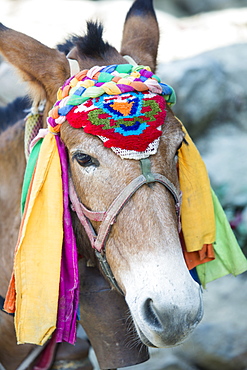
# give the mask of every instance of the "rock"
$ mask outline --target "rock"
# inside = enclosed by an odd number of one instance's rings
[[[179,117],[189,131],[190,135],[194,138],[200,134],[207,126],[209,121],[217,114],[223,98],[218,92],[218,86],[221,86],[225,84],[224,74],[223,73],[219,63],[209,57],[205,58],[201,55],[196,57],[167,64],[160,64],[158,74],[161,78],[162,81],[164,81],[173,87],[177,96],[177,102],[173,109],[174,113]]]
[[[212,0],[174,0],[175,5],[180,8],[184,11],[191,15],[193,14],[215,10],[219,10],[228,8],[243,7],[247,6],[247,1],[245,0],[216,0],[218,1]]]
[[[188,362],[188,360],[184,358],[180,358],[173,354],[172,350],[168,349],[150,349],[150,359],[146,362],[133,366],[129,367],[125,367],[124,370],[197,370],[197,367]],[[100,370],[95,355],[92,350],[90,354],[90,359],[94,366],[94,370]]]
[[[1,83],[0,90],[0,105],[4,106],[11,102],[16,98],[21,96],[25,96],[27,93],[27,85],[23,82],[21,82],[19,77],[16,74],[13,67],[11,67],[8,63],[4,62],[3,61],[0,65],[0,79]]]
[[[191,361],[199,368],[210,370],[243,370],[247,368],[247,311],[245,308],[247,297],[247,275],[246,273],[236,278],[229,276],[219,279],[209,284],[207,290],[204,294],[205,310],[205,314],[201,324],[196,329],[192,335],[182,346],[175,349],[174,352],[180,359],[184,358],[187,361]]]
[[[229,205],[233,205],[236,207],[247,206],[247,161],[244,159],[247,158],[247,130],[244,130],[241,126],[235,125],[234,119],[231,123],[220,123],[217,127],[216,125],[208,131],[205,135],[201,135],[195,142],[204,160],[209,173],[212,186],[216,191],[219,196],[221,203],[224,207],[229,207]]]
[[[176,4],[173,0],[172,1],[156,0],[155,3],[155,8],[167,13],[171,14],[177,17],[183,17],[188,15],[188,12],[181,8],[180,4]]]
[[[89,19],[102,21],[104,25],[104,38],[114,46],[119,48],[125,16],[130,6],[130,1],[90,1],[84,0],[83,2],[62,0],[59,1],[59,8],[55,2],[49,2],[49,13],[42,0],[19,0],[18,4],[7,0],[1,0],[1,22],[7,26],[29,35],[35,38],[48,46],[53,47],[71,34],[82,34],[85,29],[85,21]],[[157,16],[161,32],[161,42],[159,50],[159,62],[166,62],[177,59],[181,59],[196,55],[205,51],[235,43],[243,42],[247,42],[247,25],[246,21],[247,13],[247,8],[230,9],[201,14],[197,16],[178,18],[157,9]],[[162,0],[157,0],[157,8],[155,0],[154,3],[156,9],[162,8],[160,4],[166,9],[174,6],[174,1],[169,2]],[[67,17],[66,22],[64,20],[64,14],[73,14],[73,17]],[[114,18],[112,14],[118,14]],[[45,32],[47,28],[50,32]]]
[[[198,368],[194,367],[191,363],[189,363],[187,359],[180,359],[178,356],[174,355],[172,350],[168,349],[150,349],[150,360],[145,363],[137,365],[134,367],[126,367],[125,370],[151,370],[149,369],[156,370],[195,370]]]
[[[183,353],[180,353],[181,358],[190,359],[199,368],[203,368],[209,370],[242,370],[246,369],[247,361],[247,349],[246,351],[247,338],[246,327],[243,328],[240,324],[237,329],[227,322],[223,325],[218,323],[210,324],[212,323],[202,324],[193,336],[183,347]]]
[[[247,71],[243,62],[247,57],[247,44],[238,44],[210,51],[188,59],[166,63],[160,63],[158,73],[163,81],[174,87],[177,94],[177,103],[173,109],[176,114],[183,122],[188,129],[192,137],[195,138],[207,128],[217,123],[224,122],[234,122],[234,125],[238,125],[247,130],[246,118],[247,112],[247,93],[246,89],[247,79]]]

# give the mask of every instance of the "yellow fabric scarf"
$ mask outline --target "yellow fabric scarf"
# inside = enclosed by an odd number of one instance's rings
[[[24,216],[17,246],[14,268],[16,295],[16,307],[15,320],[16,332],[18,344],[25,343],[33,343],[41,345],[45,343],[56,327],[57,311],[60,275],[60,270],[63,235],[63,204],[61,170],[59,156],[55,138],[53,134],[50,133],[45,136],[37,163],[29,199],[24,212]]]
[[[187,251],[190,252],[201,250],[204,244],[210,244],[214,243],[216,236],[216,231],[214,211],[210,183],[205,165],[196,147],[181,122],[179,120],[186,135],[185,138],[188,144],[189,145],[184,144],[179,151],[179,159],[178,163],[179,169],[179,180],[182,193],[181,220],[183,233]]]

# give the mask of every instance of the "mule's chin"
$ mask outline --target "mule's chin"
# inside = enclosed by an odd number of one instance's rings
[[[190,328],[188,332],[181,334],[177,336],[173,333],[169,336],[164,330],[164,333],[153,333],[149,334],[149,339],[137,325],[135,325],[139,337],[142,343],[149,347],[156,348],[167,348],[176,346],[182,344],[194,330],[200,321],[198,321],[191,327]]]
[[[144,335],[140,329],[137,329],[138,334],[142,343],[149,347],[155,348],[159,348],[156,346],[148,340],[148,338]]]

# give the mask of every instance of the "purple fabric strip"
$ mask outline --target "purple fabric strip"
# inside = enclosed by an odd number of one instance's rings
[[[123,84],[119,84],[117,85],[123,94],[124,93],[130,92],[135,90],[132,86]]]
[[[148,78],[152,78],[153,74],[151,71],[147,71],[146,69],[142,69],[138,71],[140,72],[138,73],[142,74],[140,75],[145,77]]]
[[[70,77],[70,78],[65,81],[62,87],[62,89],[67,85],[71,82],[70,81],[75,77],[73,76]]]
[[[69,186],[68,169],[67,154],[65,146],[61,140],[59,135],[55,135],[61,164],[63,189],[63,202],[64,210],[63,219],[64,235],[62,255],[61,266],[60,287],[59,292],[58,313],[57,318],[56,341],[59,342],[65,341],[74,344],[76,339],[76,319],[79,301],[79,285],[78,262],[78,258],[75,235],[73,230],[71,216],[69,208]]]

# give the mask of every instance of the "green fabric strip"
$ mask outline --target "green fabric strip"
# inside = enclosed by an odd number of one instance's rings
[[[219,201],[212,189],[212,196],[214,207],[215,216],[216,222],[216,241],[214,244],[214,248],[216,259],[211,261],[197,266],[196,269],[201,283],[204,288],[206,287],[206,284],[216,279],[224,276],[229,274],[233,274],[235,276],[241,274],[247,270],[247,260],[238,244],[238,243],[228,221]]]
[[[32,150],[29,157],[26,168],[23,182],[21,200],[21,214],[23,214],[25,206],[26,200],[27,195],[30,183],[33,173],[38,157],[40,150],[41,145],[44,139],[40,139],[35,145]]]
[[[166,86],[169,86],[171,88],[172,92],[170,95],[165,95],[164,97],[167,103],[171,105],[172,106],[176,104],[176,94],[173,88],[169,85]]]

